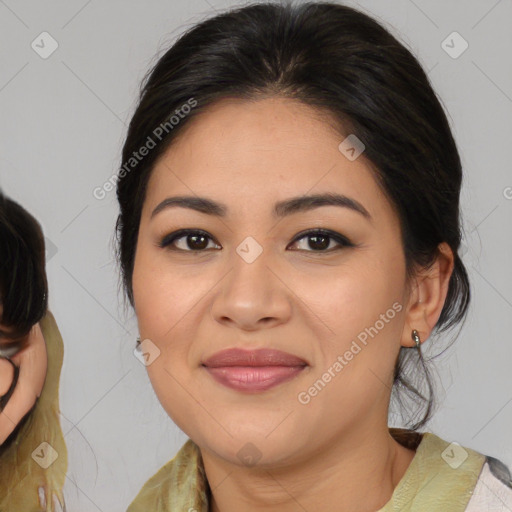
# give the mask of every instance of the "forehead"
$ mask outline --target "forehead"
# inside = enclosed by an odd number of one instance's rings
[[[364,204],[372,215],[391,215],[390,206],[376,182],[369,163],[362,155],[351,162],[340,150],[339,145],[346,136],[335,129],[334,120],[324,112],[290,99],[268,98],[255,101],[231,99],[220,101],[201,113],[188,124],[156,164],[148,184],[145,208],[146,213],[167,196],[174,194],[194,194],[213,197],[224,203],[254,208],[294,196],[313,193],[336,192],[350,196]]]

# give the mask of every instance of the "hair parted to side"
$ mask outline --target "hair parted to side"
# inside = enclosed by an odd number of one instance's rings
[[[294,99],[327,114],[326,122],[333,122],[340,134],[340,141],[349,134],[355,134],[365,145],[364,156],[371,166],[376,181],[400,218],[403,248],[409,285],[418,269],[427,268],[435,262],[439,244],[446,241],[455,255],[454,267],[445,303],[434,331],[438,335],[465,319],[470,300],[469,278],[458,253],[462,235],[459,211],[459,198],[462,181],[461,161],[445,112],[422,67],[410,51],[373,18],[351,7],[329,2],[302,3],[256,3],[221,13],[190,28],[174,43],[148,72],[141,85],[139,101],[130,123],[122,153],[123,164],[157,132],[160,136],[155,146],[131,171],[118,174],[117,193],[120,211],[116,224],[116,255],[119,261],[125,296],[133,307],[132,275],[141,213],[148,181],[156,161],[192,120],[220,99],[237,98],[251,101],[273,96]],[[420,415],[420,420],[411,427],[415,430],[429,421],[434,409],[434,396],[431,375],[421,352],[402,347],[395,366],[394,391],[402,392],[421,408],[409,417]],[[155,130],[193,97],[198,105],[162,135]],[[422,379],[426,380],[427,396],[421,393]],[[417,371],[418,365],[423,371],[423,378]]]

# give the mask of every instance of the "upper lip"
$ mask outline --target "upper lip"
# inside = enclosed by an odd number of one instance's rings
[[[211,356],[201,363],[205,366],[210,367],[245,366],[306,366],[307,362],[299,357],[279,350],[271,349],[261,349],[251,350],[236,348],[229,348],[216,353]]]

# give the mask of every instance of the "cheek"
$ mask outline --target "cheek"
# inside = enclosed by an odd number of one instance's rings
[[[177,384],[169,374],[179,376],[180,383],[187,376],[188,368],[195,363],[191,359],[191,347],[196,336],[195,331],[198,325],[198,316],[203,317],[209,313],[203,300],[212,286],[196,270],[193,274],[190,269],[173,267],[156,252],[142,249],[134,262],[133,287],[135,309],[141,340],[149,339],[152,343],[147,345],[155,360],[147,368],[148,374],[159,397],[170,388],[174,389]]]
[[[393,279],[388,271],[383,266],[375,265],[367,258],[359,258],[358,262],[325,269],[319,272],[304,274],[294,282],[293,290],[300,299],[297,304],[303,304],[306,312],[308,308],[315,313],[314,318],[322,321],[327,329],[328,337],[332,336],[337,338],[349,336],[359,329],[362,329],[379,318],[379,314],[385,312],[400,295],[398,291],[399,287],[392,284]]]
[[[140,244],[137,249],[132,280],[134,303],[134,307],[138,322],[139,330],[142,339],[148,338],[157,343],[174,324],[180,314],[181,300],[180,287],[176,285],[176,280],[159,260],[154,250],[147,248],[145,244]]]
[[[167,271],[162,272],[145,272],[139,274],[137,282],[134,281],[134,296],[136,315],[141,336],[155,340],[155,343],[162,343],[174,338],[173,334],[187,329],[187,316],[202,307],[201,299],[207,293],[208,287],[203,292],[204,282],[198,282],[196,287],[189,277],[185,279]]]
[[[318,275],[297,281],[294,291],[302,299],[298,303],[305,304],[303,312],[299,314],[304,318],[309,319],[311,332],[315,333],[318,340],[317,349],[321,354],[318,366],[315,370],[315,377],[319,377],[337,361],[338,356],[346,356],[342,371],[336,374],[345,376],[335,381],[339,384],[342,380],[345,386],[355,385],[368,377],[369,369],[386,382],[391,371],[399,344],[404,306],[401,302],[403,282],[399,278],[401,270],[392,270],[390,266],[397,267],[395,263],[390,260],[376,262],[369,257],[360,257],[356,264],[332,269],[322,278]]]

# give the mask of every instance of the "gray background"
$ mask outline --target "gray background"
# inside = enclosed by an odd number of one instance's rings
[[[48,266],[50,305],[63,335],[65,350],[60,399],[70,463],[65,492],[69,511],[124,511],[144,482],[175,454],[187,438],[166,415],[155,396],[143,365],[132,355],[138,327],[131,311],[123,311],[111,241],[117,212],[115,191],[102,200],[95,199],[91,191],[117,172],[125,129],[135,105],[137,88],[147,68],[183,30],[216,12],[240,3],[217,0],[189,0],[137,2],[82,0],[51,2],[0,0],[1,65],[0,70],[0,186],[41,221],[49,243]],[[512,466],[511,428],[512,424],[512,273],[510,269],[512,246],[512,176],[509,151],[512,132],[511,0],[447,1],[395,0],[347,2],[382,20],[420,58],[448,112],[463,161],[465,176],[462,200],[466,233],[464,255],[473,288],[473,301],[466,324],[456,344],[436,363],[443,387],[438,389],[445,402],[427,428],[444,438],[497,457]],[[470,44],[459,58],[449,56],[440,44],[455,30]],[[30,45],[45,30],[58,42],[58,49],[44,60]]]

